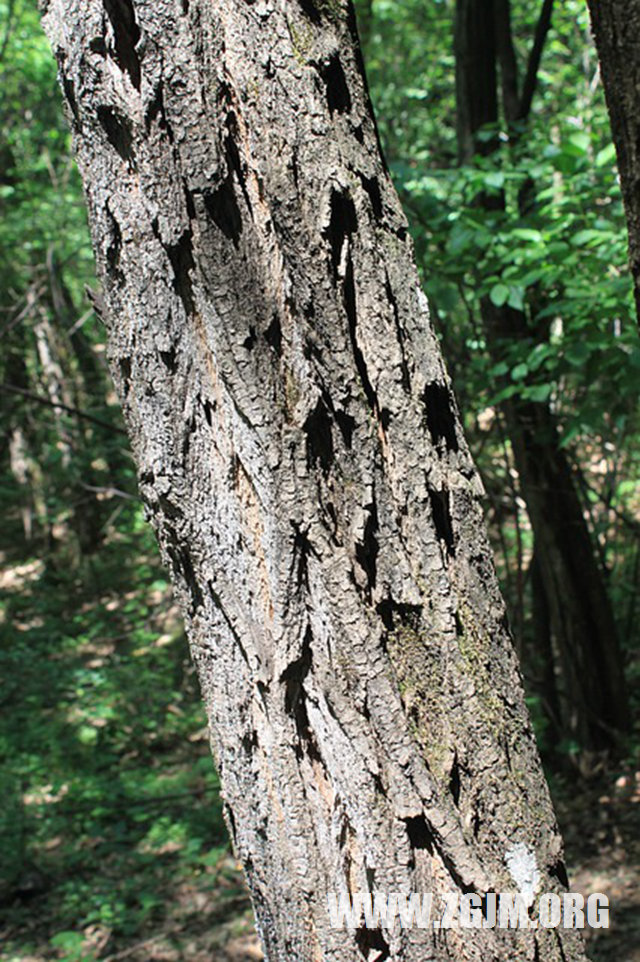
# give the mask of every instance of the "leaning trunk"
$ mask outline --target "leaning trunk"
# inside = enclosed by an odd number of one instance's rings
[[[111,363],[139,470],[140,489],[181,602],[207,708],[231,835],[245,869],[268,960],[355,962],[370,955],[398,960],[582,959],[582,948],[571,931],[332,930],[327,913],[327,892],[528,890],[539,871],[538,891],[555,890],[564,876],[559,839],[527,714],[482,520],[480,492],[418,280],[406,223],[380,154],[357,45],[352,6],[333,0],[282,3],[190,0],[50,0],[44,20],[58,60],[88,206],[104,301]]]

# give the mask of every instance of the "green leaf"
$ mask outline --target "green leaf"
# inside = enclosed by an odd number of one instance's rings
[[[524,307],[524,288],[513,286],[509,290],[508,305],[515,310],[522,311]]]
[[[595,159],[595,165],[599,168],[615,164],[616,160],[616,152],[614,144],[611,143],[597,153]]]
[[[514,367],[511,372],[511,377],[514,381],[518,381],[523,380],[527,376],[529,372],[529,368],[527,364],[523,362],[521,362]]]
[[[497,283],[491,290],[489,295],[490,299],[495,306],[500,307],[506,303],[510,295],[510,291],[508,287],[501,283]]]
[[[528,242],[539,244],[543,242],[543,234],[538,230],[530,228],[515,228],[510,232],[512,237]]]
[[[505,179],[504,173],[500,171],[491,171],[484,176],[484,184],[488,187],[497,189],[501,189],[504,185]]]
[[[589,229],[583,229],[575,234],[571,240],[572,245],[577,246],[597,246],[611,240],[611,235],[599,230]]]
[[[540,384],[525,388],[522,393],[524,397],[532,401],[541,403],[548,400],[552,392],[553,388],[553,384]]]

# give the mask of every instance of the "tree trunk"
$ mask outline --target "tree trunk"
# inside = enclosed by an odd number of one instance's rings
[[[514,852],[538,864],[540,891],[557,890],[564,875],[559,838],[536,750],[482,521],[479,487],[418,281],[404,217],[380,154],[355,34],[353,7],[338,0],[240,3],[236,0],[49,0],[43,19],[57,56],[85,190],[104,301],[111,364],[139,469],[140,488],[181,603],[207,709],[231,834],[246,872],[266,957],[278,961],[583,959],[579,935],[570,931],[332,930],[326,909],[328,891],[490,891],[527,886],[513,865]]]
[[[503,403],[514,459],[533,532],[552,630],[561,658],[564,685],[563,718],[567,731],[587,753],[616,747],[620,733],[628,729],[629,718],[622,659],[613,615],[565,451],[560,446],[559,431],[549,404],[512,399]],[[504,37],[509,27],[508,7],[503,0],[458,0],[456,15],[456,79],[460,158],[468,163],[488,146],[496,150],[499,140],[477,137],[481,128],[498,124],[496,49],[510,49]],[[498,362],[502,343],[531,335],[525,314],[506,305],[497,307],[485,296],[481,301],[482,320],[489,348]],[[524,93],[529,101],[526,110],[520,108],[513,119],[526,120],[536,82],[528,70]],[[495,193],[477,198],[486,209],[504,209],[504,196]],[[531,55],[539,63],[541,29],[539,25]],[[541,17],[548,27],[549,3],[544,2]],[[510,100],[515,99],[510,77]],[[533,189],[532,182],[527,193],[530,202]]]
[[[588,0],[593,31],[600,61],[602,77],[616,151],[629,235],[629,255],[638,320],[640,321],[640,192],[638,186],[640,182],[640,111],[638,103],[638,92],[640,85],[640,0]]]

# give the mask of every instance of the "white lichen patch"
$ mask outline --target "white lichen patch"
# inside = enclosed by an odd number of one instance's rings
[[[532,904],[540,882],[540,874],[538,870],[535,853],[524,844],[520,842],[510,848],[505,855],[505,860],[508,870],[520,893],[528,905]]]

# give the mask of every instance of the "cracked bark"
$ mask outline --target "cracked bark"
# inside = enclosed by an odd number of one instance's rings
[[[536,858],[542,891],[559,890],[563,876],[561,844],[536,751],[482,520],[480,491],[418,280],[405,221],[380,153],[358,49],[352,6],[341,2],[220,2],[48,0],[43,20],[60,66],[103,290],[110,359],[138,467],[140,488],[182,606],[210,722],[212,746],[222,781],[227,821],[251,890],[258,927],[269,961],[583,959],[581,942],[571,931],[332,931],[327,914],[326,893],[374,889],[394,891],[514,890],[505,855],[522,842]]]

